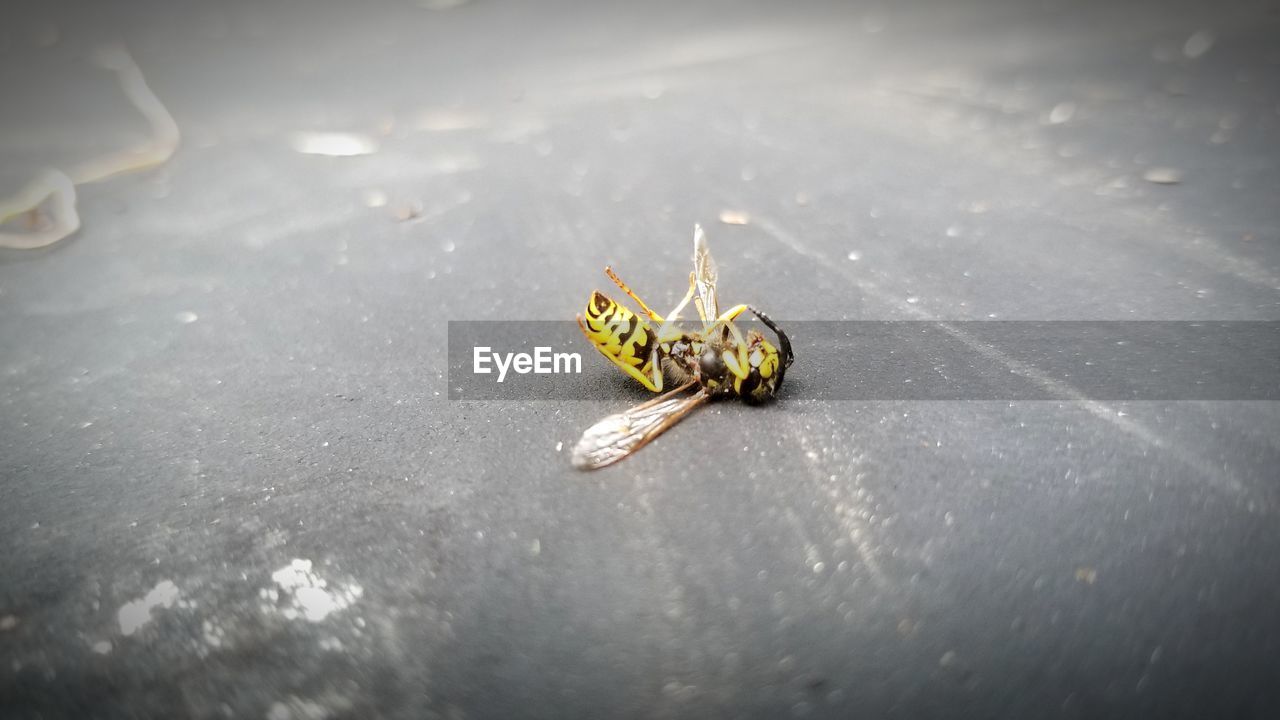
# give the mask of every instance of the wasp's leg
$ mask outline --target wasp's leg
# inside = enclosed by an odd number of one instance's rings
[[[580,313],[577,318],[580,329],[590,342],[604,356],[626,373],[641,383],[652,392],[661,392],[663,388],[663,377],[660,363],[655,353],[651,354],[649,364],[652,368],[651,374],[647,377],[640,369],[605,351],[595,343],[586,325],[583,317]]]
[[[736,317],[748,309],[748,305],[740,304],[730,309],[720,316],[705,332],[705,336],[710,337],[723,326],[733,335],[735,348],[732,350],[726,350],[721,354],[726,365],[734,375],[740,379],[745,379],[750,371],[745,340],[740,331],[733,322]]]
[[[664,319],[649,308],[609,266],[605,266],[605,274],[622,290],[639,305],[643,312],[654,322],[663,322]]]
[[[738,328],[731,322],[726,325],[734,337],[735,349],[723,351],[722,358],[725,364],[734,375],[741,380],[746,378],[750,371],[749,359],[746,348],[746,343]]]
[[[657,334],[660,342],[668,342],[677,339],[683,333],[673,325],[678,319],[679,315],[694,296],[696,288],[693,275],[691,272],[689,289],[684,297],[668,315],[666,320],[660,327]]]
[[[736,339],[741,343],[742,339],[740,334],[733,326],[732,321],[740,314],[749,309],[749,305],[741,304],[730,309],[724,313],[713,323],[704,328],[704,336],[711,337],[714,333],[719,331],[721,324],[730,329],[734,334]]]
[[[674,322],[690,301],[694,297],[696,290],[696,283],[692,271],[689,277],[690,283],[688,292],[672,311],[667,315],[667,322]]]
[[[741,304],[731,308],[719,317],[716,322],[719,323],[729,323],[742,313],[749,309],[749,306],[745,304]]]
[[[657,347],[651,352],[650,360],[652,383],[650,389],[656,392],[661,392],[664,385],[664,376],[661,362]]]
[[[708,324],[708,318],[701,299],[700,297],[695,297],[693,300],[695,308],[704,327]]]
[[[732,329],[732,321],[740,314],[749,309],[749,306],[745,304],[740,304],[723,313],[715,322],[704,326],[703,335],[708,338],[712,337],[714,333],[719,331],[721,325]],[[735,331],[735,338],[741,341],[740,334]]]

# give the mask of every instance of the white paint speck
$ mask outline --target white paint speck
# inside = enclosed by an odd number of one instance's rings
[[[1076,110],[1075,104],[1071,102],[1061,102],[1054,106],[1049,115],[1049,122],[1052,124],[1064,124],[1071,120]]]
[[[916,296],[910,296],[906,298],[906,302],[910,304],[916,304],[919,302],[919,298]]]
[[[1190,59],[1196,59],[1207,53],[1213,46],[1216,40],[1215,36],[1211,31],[1205,30],[1199,30],[1191,35],[1185,42],[1183,48],[1183,54]]]
[[[561,452],[563,448],[563,442],[561,441],[556,443],[556,452]]]
[[[202,632],[204,640],[210,647],[215,648],[221,647],[225,638],[225,632],[221,625],[209,620],[205,620],[202,624]]]
[[[429,132],[451,132],[479,128],[488,124],[488,118],[478,114],[446,109],[429,111],[420,116],[417,123],[417,129]]]
[[[1181,182],[1184,174],[1179,170],[1175,168],[1158,166],[1147,169],[1143,174],[1143,179],[1149,182],[1159,184],[1176,184]]]
[[[856,251],[850,251],[847,255],[847,259],[851,261],[859,261],[862,257],[862,252]]]
[[[349,700],[332,692],[327,692],[314,699],[308,699],[290,695],[285,701],[277,701],[272,704],[266,716],[266,720],[325,720],[350,709],[351,704]]]
[[[100,641],[93,644],[91,648],[93,652],[102,655],[108,654],[112,651],[113,647],[112,643],[108,641]]]
[[[373,138],[362,134],[334,132],[297,132],[292,136],[291,145],[298,153],[340,157],[373,154],[377,149],[377,144]]]
[[[195,313],[190,311],[184,311],[176,314],[175,318],[179,323],[188,324],[196,322],[199,316]]]
[[[470,0],[415,0],[418,6],[428,10],[440,11],[452,9],[466,4]]]
[[[123,636],[129,636],[151,621],[153,609],[158,607],[165,608],[171,608],[181,591],[171,580],[164,580],[159,583],[142,598],[124,604],[118,611],[118,620]]]
[[[280,589],[279,593],[273,590],[264,590],[260,595],[275,602],[282,597],[288,604],[281,612],[288,620],[303,618],[311,622],[320,622],[333,612],[346,609],[363,595],[363,588],[356,584],[341,585],[330,589],[327,581],[312,572],[313,563],[309,560],[295,558],[288,565],[272,573],[272,579]]]

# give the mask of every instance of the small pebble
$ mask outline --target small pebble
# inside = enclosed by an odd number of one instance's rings
[[[392,214],[396,221],[405,222],[421,217],[422,210],[421,206],[416,203],[402,203],[394,208]]]

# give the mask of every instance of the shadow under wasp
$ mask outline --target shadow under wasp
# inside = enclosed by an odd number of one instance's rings
[[[682,300],[665,318],[652,311],[608,266],[604,273],[641,308],[644,318],[595,290],[577,322],[589,341],[609,360],[654,393],[662,393],[668,374],[677,387],[631,409],[606,417],[586,430],[572,451],[572,464],[584,471],[610,465],[635,452],[709,399],[733,395],[755,404],[775,397],[794,358],[789,338],[767,315],[748,305],[740,304],[720,314],[716,291],[717,271],[700,225],[694,228],[694,269],[689,276],[689,288]],[[753,328],[744,335],[733,321],[748,309],[778,336],[777,348]],[[687,330],[678,326],[679,315],[692,300],[703,325],[700,330]]]

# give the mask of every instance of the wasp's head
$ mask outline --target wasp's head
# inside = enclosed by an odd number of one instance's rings
[[[794,359],[789,338],[769,317],[754,308],[750,308],[753,313],[778,336],[779,346],[775,347],[760,332],[753,330],[747,333],[747,349],[749,370],[746,377],[738,381],[737,393],[745,400],[754,403],[763,402],[775,397],[782,384],[786,369],[790,366]]]

